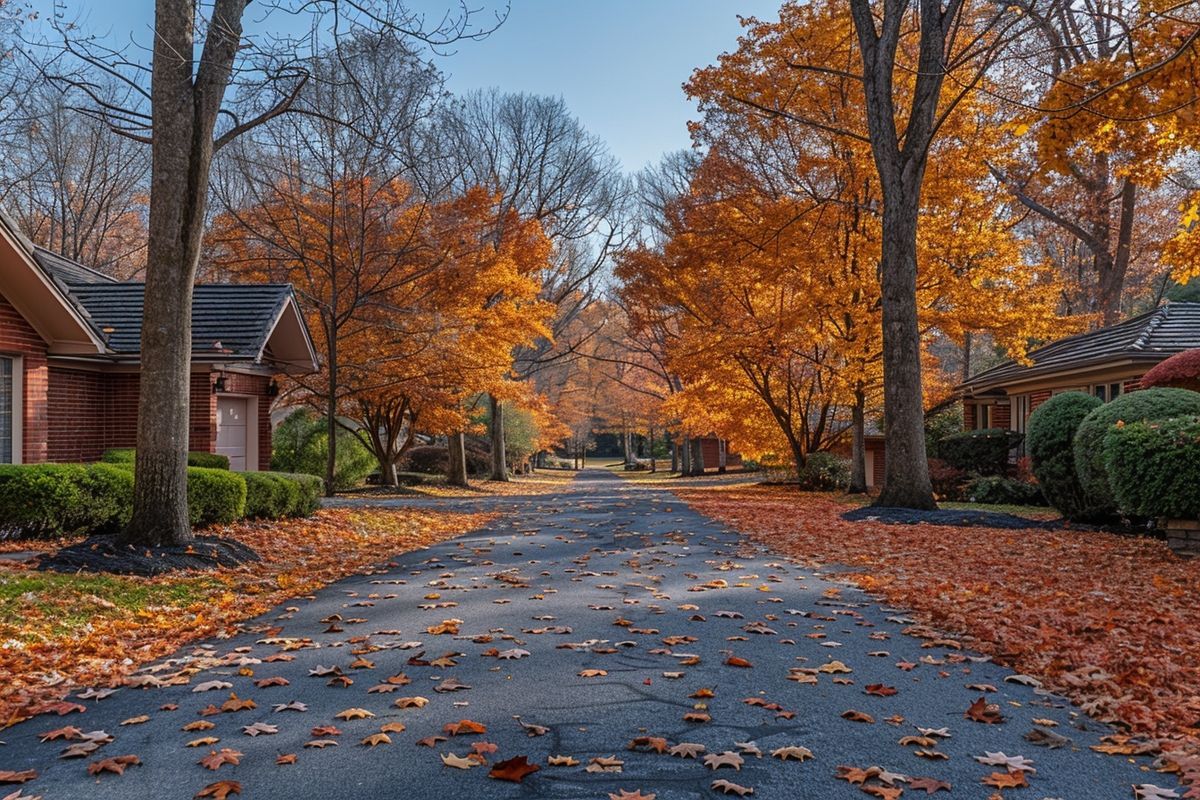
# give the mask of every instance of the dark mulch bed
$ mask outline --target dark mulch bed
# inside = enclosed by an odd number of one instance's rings
[[[144,576],[155,576],[183,570],[204,570],[222,567],[233,567],[260,560],[254,550],[237,541],[215,537],[199,537],[186,546],[164,547],[148,547],[123,544],[115,536],[92,536],[79,543],[59,550],[40,559],[38,570],[73,573],[82,571]]]
[[[864,506],[842,514],[842,518],[849,521],[873,521],[888,524],[927,524],[963,527],[985,527],[1005,529],[1037,529],[1052,530],[1066,528],[1085,528],[1089,526],[1069,524],[1063,520],[1038,520],[1001,512],[943,509],[928,511],[891,507]]]

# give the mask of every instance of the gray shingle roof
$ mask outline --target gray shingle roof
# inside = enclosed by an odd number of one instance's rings
[[[207,360],[230,360],[257,359],[283,307],[292,296],[288,285],[250,284],[208,284],[196,286],[194,291],[192,345],[193,358]],[[109,347],[119,355],[137,355],[140,350],[144,284],[131,282],[111,283],[72,283],[70,293],[87,310],[92,322],[106,339]]]
[[[116,283],[115,279],[101,272],[78,263],[40,246],[35,245],[32,249],[32,254],[34,258],[42,268],[68,285],[98,283]]]
[[[1031,351],[1029,357],[1033,363],[1027,366],[1011,360],[971,377],[963,386],[969,391],[977,392],[1033,377],[1067,371],[1076,368],[1102,365],[1109,362],[1142,361],[1155,363],[1184,350],[1200,347],[1200,302],[1167,303],[1154,310],[1109,327],[1063,339]]]

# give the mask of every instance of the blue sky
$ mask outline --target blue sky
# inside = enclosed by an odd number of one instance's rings
[[[694,68],[712,63],[720,53],[733,48],[740,31],[738,15],[772,18],[781,0],[513,0],[509,19],[488,40],[458,44],[454,53],[436,59],[454,92],[497,85],[506,90],[562,96],[587,127],[606,140],[613,152],[630,172],[658,159],[665,152],[689,146],[685,122],[695,113],[680,87]],[[153,11],[153,0],[60,0],[68,19],[80,18],[87,31],[110,34],[115,40],[147,42]],[[434,17],[456,0],[413,0],[412,7]],[[502,0],[469,0],[469,6],[493,10],[504,6]]]

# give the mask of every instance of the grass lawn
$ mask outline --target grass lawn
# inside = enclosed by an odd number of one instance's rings
[[[140,666],[168,654],[187,642],[232,631],[241,623],[289,599],[305,595],[350,574],[366,571],[396,554],[420,548],[482,526],[490,516],[429,510],[323,509],[310,518],[240,524],[209,531],[241,541],[256,550],[263,560],[237,568],[146,578],[106,575],[41,573],[26,564],[0,561],[0,676],[0,728],[19,720],[39,705],[59,699],[79,685],[115,685]]]
[[[1086,713],[1156,742],[1159,747],[1200,753],[1200,605],[1200,561],[1178,558],[1157,538],[1081,530],[1004,529],[850,522],[840,518],[848,504],[833,494],[803,493],[777,486],[690,488],[680,486],[675,493],[698,510],[789,556],[814,565],[834,565],[849,580],[887,602],[911,610],[920,623],[951,635],[1078,702]]]

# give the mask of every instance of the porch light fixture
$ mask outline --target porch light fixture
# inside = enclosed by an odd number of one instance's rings
[[[226,387],[224,375],[216,377],[213,383],[213,394],[224,392]]]
[[[281,391],[278,383],[275,379],[271,380],[266,389],[266,394],[270,397],[277,397]]]

